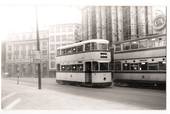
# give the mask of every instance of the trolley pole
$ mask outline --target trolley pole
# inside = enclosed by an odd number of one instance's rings
[[[36,10],[35,8],[36,12],[36,31],[37,45],[37,51],[40,51],[40,46],[39,35],[38,22],[38,11],[37,6],[35,6]],[[41,65],[38,61],[37,66],[38,64],[38,89],[41,89]]]

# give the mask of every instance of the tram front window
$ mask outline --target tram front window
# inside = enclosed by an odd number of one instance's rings
[[[108,50],[108,48],[107,44],[101,43],[97,46],[99,46],[99,50]]]
[[[93,62],[92,65],[92,69],[95,71],[99,70],[98,69],[98,62]]]
[[[92,44],[91,42],[91,48],[92,50],[96,50],[97,48],[97,43],[93,42]]]
[[[108,70],[108,63],[100,63],[100,70]]]

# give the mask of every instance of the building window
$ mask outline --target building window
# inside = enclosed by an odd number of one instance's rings
[[[147,40],[140,40],[139,43],[139,48],[147,48]]]
[[[131,49],[138,49],[138,42],[136,41],[132,42],[131,43]]]
[[[50,66],[52,67],[50,68],[55,68],[55,62],[51,62]]]
[[[55,40],[54,36],[50,36],[50,42],[55,42]]]
[[[53,53],[50,54],[50,59],[53,60],[55,60],[55,54]]]
[[[47,42],[42,42],[42,48],[45,49],[47,48]]]
[[[115,47],[115,51],[121,51],[121,44],[116,44]]]
[[[42,50],[42,55],[47,55],[48,53],[48,51],[46,50]]]
[[[130,48],[130,43],[128,42],[126,43],[124,43],[123,46],[123,50],[129,50]]]
[[[11,51],[12,50],[12,46],[8,46],[8,51]]]
[[[8,53],[8,59],[11,60],[12,58],[12,54],[10,53]]]
[[[50,45],[50,50],[53,51],[55,50],[55,45],[53,44]]]

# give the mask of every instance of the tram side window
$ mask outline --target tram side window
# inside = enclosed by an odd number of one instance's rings
[[[129,50],[130,48],[130,43],[128,42],[129,43],[124,43],[123,46],[123,50]]]
[[[138,43],[139,42],[135,41],[131,43],[131,49],[138,49]]]
[[[108,63],[100,63],[100,70],[108,70]]]
[[[85,51],[90,51],[90,43],[86,43],[88,44],[85,44]]]
[[[121,51],[121,44],[116,44],[115,47],[115,51]]]
[[[83,50],[83,45],[79,46],[78,45],[77,50],[78,52],[82,52]]]
[[[76,65],[76,70],[79,71],[83,71],[83,64],[80,64]]]
[[[72,53],[72,49],[71,48],[67,48],[69,49],[66,49],[66,54],[71,54]]]
[[[139,48],[147,48],[147,40],[140,40],[139,43]]]
[[[65,71],[65,65],[61,65],[61,70],[64,71]]]
[[[148,69],[151,70],[158,70],[158,63],[149,63],[148,65]]]
[[[115,62],[115,67],[114,65],[115,69],[116,70],[121,70],[121,62]]]
[[[128,63],[123,63],[123,70],[130,70],[130,64]]]
[[[159,70],[166,70],[166,63],[160,62],[159,63]]]
[[[158,38],[157,41],[158,39],[157,43],[158,41],[158,47],[165,46],[166,44],[165,38]]]
[[[92,62],[92,69],[93,71],[97,71],[98,69],[98,62]]]
[[[152,48],[156,46],[156,39],[154,38],[152,39],[150,39],[149,42],[149,47]]]
[[[139,68],[139,67],[138,63],[132,63],[131,65],[130,63],[131,69],[132,70],[138,70]]]
[[[72,53],[76,53],[76,49],[77,51],[76,47],[73,47],[72,49]]]
[[[139,70],[147,70],[147,63],[145,61],[144,63],[140,63],[139,66]]]
[[[72,65],[71,69],[73,70],[71,71],[76,71],[76,65]]]
[[[92,44],[91,42],[91,50],[97,50],[97,43],[93,42]]]
[[[99,50],[108,50],[108,45],[103,43],[99,43],[98,46],[99,46]]]
[[[65,65],[65,70],[67,71],[71,71],[71,65]]]
[[[65,55],[66,54],[66,50],[64,49],[61,50],[61,55]]]

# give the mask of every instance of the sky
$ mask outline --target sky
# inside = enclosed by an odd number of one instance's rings
[[[1,40],[6,40],[6,37],[8,33],[27,32],[32,31],[30,30],[35,30],[36,20],[36,15],[35,11],[36,8],[32,5],[27,6],[27,5],[12,5],[7,6],[0,6],[0,33],[1,31],[0,36]],[[81,11],[79,7],[67,6],[59,6],[55,5],[51,6],[46,5],[44,6],[38,6],[38,21],[39,27],[42,27],[54,24],[71,23],[81,23]]]

